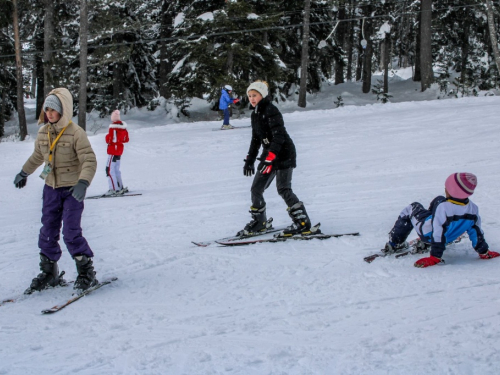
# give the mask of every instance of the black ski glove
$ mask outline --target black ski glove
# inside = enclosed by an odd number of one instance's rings
[[[246,176],[251,176],[255,174],[255,168],[254,166],[255,160],[251,161],[248,155],[247,156],[244,160],[245,163],[243,169],[243,174]]]
[[[21,172],[16,175],[14,182],[15,187],[19,188],[20,189],[24,187],[26,185],[27,181],[28,174],[22,170],[21,171]]]
[[[86,194],[86,190],[89,186],[89,182],[85,180],[79,180],[77,184],[75,186],[71,187],[69,191],[72,192],[72,196],[79,202],[82,202],[84,199]]]

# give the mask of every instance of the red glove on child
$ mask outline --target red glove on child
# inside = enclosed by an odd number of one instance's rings
[[[441,259],[437,257],[435,257],[431,255],[431,256],[419,259],[419,260],[415,262],[414,266],[418,268],[423,268],[436,265],[436,264],[443,263],[444,265],[444,261]]]
[[[487,252],[483,254],[479,254],[479,257],[482,259],[489,259],[493,258],[498,257],[500,256],[500,253],[488,250]]]
[[[235,104],[239,102],[240,100],[237,98],[233,100],[233,104],[234,102]]]
[[[271,172],[272,168],[272,164],[276,157],[276,156],[273,152],[269,152],[268,155],[264,161],[259,164],[259,171],[263,174],[268,174]]]

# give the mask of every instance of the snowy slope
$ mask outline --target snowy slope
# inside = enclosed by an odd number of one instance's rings
[[[416,200],[426,204],[443,191],[445,178],[454,171],[470,171],[478,175],[479,186],[472,200],[480,206],[486,238],[492,249],[499,250],[500,232],[498,129],[500,97],[485,97],[440,101],[428,101],[285,113],[285,123],[298,149],[298,165],[294,177],[294,192],[304,201],[313,222],[321,222],[324,232],[361,231],[362,236],[318,241],[266,244],[232,248],[217,247],[197,248],[189,241],[213,239],[237,232],[248,220],[250,178],[242,176],[242,168],[250,140],[250,129],[212,132],[219,122],[203,122],[152,127],[132,131],[122,162],[123,179],[130,189],[144,194],[139,197],[87,201],[83,219],[84,233],[96,255],[94,261],[99,278],[116,275],[119,280],[54,315],[44,316],[39,312],[70,297],[70,288],[52,289],[0,307],[0,374],[367,374],[499,374],[500,260],[480,261],[467,240],[445,251],[446,266],[414,269],[415,255],[399,259],[379,259],[369,265],[361,259],[377,250],[387,241],[387,234],[402,207]],[[0,246],[0,290],[2,299],[23,292],[38,271],[37,240],[40,222],[42,180],[32,174],[25,189],[16,190],[11,183],[32,150],[33,141],[0,143]],[[103,134],[90,136],[100,167],[87,195],[100,194],[108,189],[105,174],[106,147]],[[288,222],[285,205],[272,186],[267,193],[268,212],[277,225]],[[64,253],[59,263],[69,279],[75,279],[75,267],[62,243]],[[233,125],[248,125],[248,119],[234,120]],[[157,118],[149,125],[162,124]]]

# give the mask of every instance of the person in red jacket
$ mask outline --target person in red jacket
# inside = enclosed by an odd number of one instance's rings
[[[112,123],[109,126],[109,131],[106,137],[106,143],[108,144],[107,151],[108,157],[106,167],[106,174],[108,178],[109,189],[106,195],[120,195],[128,192],[128,188],[124,187],[121,176],[120,165],[120,161],[124,148],[124,143],[129,142],[129,137],[126,123],[120,120],[120,110],[114,110],[111,115],[111,119]]]

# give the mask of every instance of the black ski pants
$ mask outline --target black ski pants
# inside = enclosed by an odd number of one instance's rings
[[[278,193],[285,201],[288,207],[290,207],[299,202],[299,200],[292,190],[291,185],[293,171],[292,167],[287,169],[277,170],[273,170],[268,174],[262,174],[259,170],[255,175],[251,189],[251,193],[252,207],[259,209],[265,207],[266,203],[263,195],[265,190],[269,187],[274,178],[276,177],[276,184]]]

